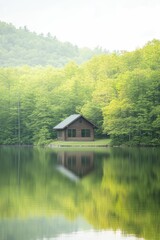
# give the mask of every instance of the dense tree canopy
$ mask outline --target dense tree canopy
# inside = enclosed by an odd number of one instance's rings
[[[66,117],[74,113],[81,113],[92,121],[99,127],[97,135],[101,136],[103,134],[110,136],[114,144],[126,143],[131,144],[145,144],[154,145],[160,144],[160,53],[160,40],[153,40],[141,49],[132,52],[128,52],[121,54],[105,54],[100,56],[96,56],[84,64],[78,65],[74,62],[67,63],[64,68],[44,67],[31,67],[27,66],[15,67],[4,67],[0,68],[0,144],[12,144],[19,143],[23,144],[42,143],[55,137],[55,134],[52,129],[54,126]]]

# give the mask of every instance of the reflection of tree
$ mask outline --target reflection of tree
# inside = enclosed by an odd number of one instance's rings
[[[0,176],[0,182],[1,186],[0,191],[0,214],[1,218],[16,217],[41,216],[39,215],[52,215],[57,214],[61,211],[70,217],[75,216],[76,213],[74,205],[74,189],[76,192],[76,187],[72,182],[68,181],[55,170],[54,169],[54,163],[56,163],[56,155],[54,159],[50,159],[50,155],[55,156],[48,151],[44,151],[39,149],[33,150],[29,149],[24,149],[21,153],[19,183],[18,182],[18,149],[9,150],[9,152],[5,149],[7,156],[5,160],[1,161]]]
[[[102,183],[102,187],[104,191],[108,192],[111,196],[114,202],[114,216],[116,216],[116,220],[120,219],[119,224],[120,228],[125,230],[128,232],[133,232],[138,235],[145,237],[148,239],[157,239],[156,237],[159,232],[160,231],[156,232],[160,223],[160,218],[159,214],[160,208],[159,202],[160,184],[160,164],[158,160],[158,150],[146,149],[139,150],[135,149],[131,150],[126,150],[126,149],[119,151],[119,149],[113,149],[113,156],[108,162],[104,162],[104,175]]]
[[[57,157],[57,153],[49,149],[34,149],[21,148],[20,160],[18,163],[18,149],[14,148],[0,148],[0,218],[27,218],[31,216],[53,216],[63,214],[68,218],[72,219],[80,215],[84,216],[92,225],[98,229],[120,229],[125,232],[133,234],[148,239],[157,240],[160,234],[159,230],[160,220],[160,207],[159,203],[160,195],[160,164],[158,161],[159,149],[143,149],[139,150],[135,149],[112,149],[110,159],[108,156],[106,150],[94,153],[94,165],[96,169],[89,175],[84,178],[78,183],[72,182],[56,171]],[[3,159],[4,153],[6,157]]]

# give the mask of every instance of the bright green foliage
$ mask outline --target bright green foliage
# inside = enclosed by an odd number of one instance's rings
[[[143,144],[159,143],[158,138],[159,138],[158,127],[160,96],[159,98],[160,91],[159,87],[160,83],[158,75],[160,74],[148,69],[144,70],[137,69],[130,72],[124,73],[117,78],[117,97],[110,102],[109,105],[104,108],[104,129],[115,138],[119,141],[121,138],[122,142],[124,141],[129,141],[133,144]]]
[[[34,143],[39,144],[45,143],[56,137],[53,127],[70,114],[78,113],[82,114],[98,126],[97,136],[109,135],[116,144],[126,143],[130,145],[160,145],[160,74],[159,63],[160,41],[154,40],[144,47],[133,52],[117,54],[108,54],[94,57],[86,63],[78,65],[74,62],[67,63],[64,68],[59,69],[51,67],[30,67],[26,66],[14,68],[0,68],[0,144],[21,144],[25,143],[30,144]]]

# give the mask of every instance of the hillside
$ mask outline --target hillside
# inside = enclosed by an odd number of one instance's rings
[[[95,57],[80,66],[72,62],[67,64],[64,68],[46,67],[32,67],[28,66],[0,68],[0,144],[48,144],[51,140],[56,138],[56,133],[53,129],[53,127],[70,115],[76,113],[80,113],[92,122],[99,128],[96,131],[96,137],[110,136],[113,145],[118,145],[123,144],[144,146],[145,145],[160,145],[160,40],[154,40],[149,42],[141,49],[131,52],[119,55],[113,54],[106,54]]]
[[[63,42],[59,41],[56,37],[52,37],[50,33],[46,36],[42,34],[39,35],[33,32],[30,32],[26,27],[17,29],[12,24],[8,24],[0,21],[0,66],[17,66],[26,65],[35,66],[39,65],[44,66],[49,65],[57,67],[63,67],[67,62],[74,61],[79,64],[84,62],[89,59],[93,56],[99,54],[104,53],[101,48],[97,48],[93,50],[86,48],[79,48],[75,46],[68,42]]]

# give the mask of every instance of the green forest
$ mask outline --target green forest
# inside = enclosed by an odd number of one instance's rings
[[[93,50],[86,48],[80,48],[68,42],[62,42],[57,39],[56,36],[52,36],[49,32],[46,36],[43,34],[38,34],[34,32],[29,31],[26,26],[22,27],[18,29],[11,24],[6,23],[0,21],[0,66],[6,66],[4,67],[13,66],[21,66],[25,65],[34,66],[44,66],[51,65],[55,67],[62,67],[70,61],[74,61],[79,64],[89,59],[93,56],[99,54],[106,52],[99,47],[98,47]]]
[[[44,66],[28,66],[30,65],[2,67],[0,69],[0,144],[44,144],[56,138],[53,127],[71,114],[80,113],[98,126],[96,134],[96,138],[106,137],[111,138],[113,144],[146,145],[160,145],[160,40],[154,40],[149,42],[142,48],[131,52],[103,54],[94,56],[89,60],[79,65],[74,61],[67,62],[64,67],[58,68],[52,65]],[[25,30],[17,30],[23,34]],[[3,53],[1,49],[1,56],[3,59]],[[36,39],[41,37],[36,35]]]

